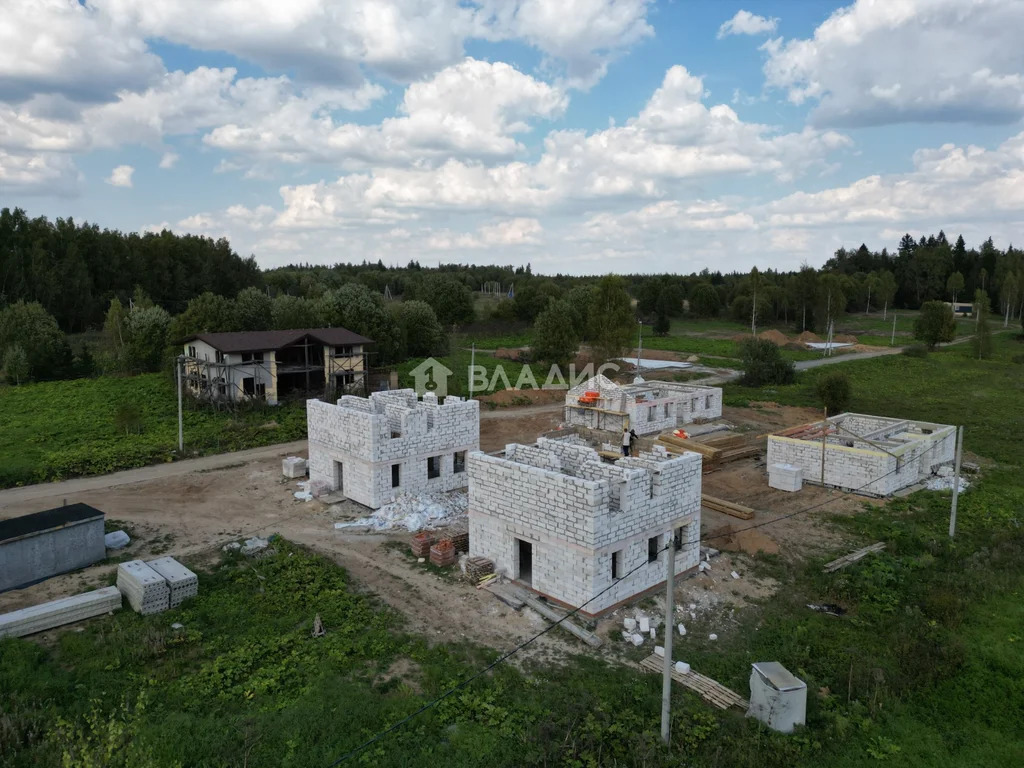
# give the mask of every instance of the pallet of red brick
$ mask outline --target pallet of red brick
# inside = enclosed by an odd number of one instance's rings
[[[457,556],[455,548],[450,539],[443,539],[430,548],[430,562],[436,566],[442,567],[451,566],[456,562]]]

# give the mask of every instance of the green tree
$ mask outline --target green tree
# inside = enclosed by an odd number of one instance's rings
[[[271,309],[271,328],[278,330],[305,329],[313,328],[318,323],[315,307],[312,301],[303,297],[281,294],[273,299]]]
[[[656,316],[653,326],[653,331],[655,335],[663,337],[668,335],[670,328],[670,321],[668,316],[665,312],[659,311]]]
[[[472,323],[474,319],[474,306],[472,293],[466,285],[453,277],[445,276],[432,276],[425,279],[412,297],[426,302],[433,308],[438,320],[444,328]]]
[[[587,325],[589,317],[589,311],[594,299],[594,286],[589,284],[575,286],[566,293],[565,300],[569,306],[571,314],[574,332],[578,339],[585,340],[589,338]]]
[[[184,312],[174,317],[169,330],[169,340],[176,344],[195,334],[231,331],[235,330],[234,323],[235,317],[233,301],[211,292],[205,292],[189,301]]]
[[[375,343],[371,348],[371,354],[376,356],[375,363],[389,363],[399,359],[401,351],[401,334],[396,320],[388,310],[382,296],[359,283],[348,283],[339,288],[325,292],[315,303],[318,324],[327,327],[342,327],[372,339]]]
[[[815,392],[829,414],[838,414],[847,410],[852,398],[852,389],[850,381],[846,374],[839,372],[832,372],[819,377],[815,383]]]
[[[534,327],[533,341],[531,351],[534,358],[539,361],[550,364],[565,365],[575,357],[579,340],[574,327],[572,309],[566,300],[551,301],[545,310],[538,315]]]
[[[951,294],[953,303],[956,303],[959,292],[964,289],[965,283],[963,275],[958,271],[952,273],[947,280],[946,287],[947,293]]]
[[[16,345],[20,346],[27,357],[28,373],[23,380],[58,378],[70,372],[72,356],[63,333],[59,328],[56,319],[37,302],[19,301],[0,310],[0,350],[8,350]]]
[[[928,301],[923,304],[914,324],[914,337],[924,342],[930,348],[934,348],[939,342],[949,342],[954,340],[956,333],[956,321],[951,307],[942,301]]]
[[[887,310],[894,299],[898,288],[898,284],[892,272],[888,270],[880,270],[877,274],[877,278],[876,294],[877,300],[883,302],[883,319],[887,319]]]
[[[413,300],[394,303],[391,309],[399,328],[404,347],[404,356],[417,357],[426,357],[442,353],[446,344],[446,336],[432,307],[425,302]]]
[[[847,301],[843,276],[833,273],[825,273],[819,277],[816,318],[820,318],[820,328],[822,332],[827,332],[830,323],[837,319],[845,309]]]
[[[608,275],[600,279],[596,287],[589,313],[589,327],[592,346],[600,363],[621,357],[630,347],[636,324],[630,297],[626,289],[626,283],[620,276]]]
[[[972,348],[975,356],[978,360],[991,358],[992,353],[992,335],[989,323],[990,299],[986,291],[980,290],[975,291],[974,302],[974,310],[976,318],[976,327],[974,337],[972,341]]]
[[[864,278],[863,286],[866,293],[866,314],[870,314],[871,300],[872,295],[875,294],[877,299],[877,292],[879,281],[878,273],[870,273]]]
[[[244,331],[257,331],[270,329],[273,324],[273,300],[263,291],[254,287],[247,287],[238,293],[234,302],[234,318],[233,325],[235,330]]]
[[[742,343],[742,356],[744,372],[741,383],[747,386],[781,385],[793,383],[795,377],[795,369],[793,363],[784,359],[779,348],[771,340],[752,338]]]
[[[135,306],[127,317],[127,325],[129,340],[125,350],[125,370],[132,372],[151,372],[159,370],[164,352],[168,344],[168,331],[171,324],[171,317],[162,307],[156,306],[143,307]]]
[[[28,356],[21,344],[16,343],[9,346],[3,354],[4,370],[7,381],[11,384],[15,385],[19,385],[24,381],[28,381],[30,374],[30,368]]]
[[[718,315],[720,307],[720,300],[718,292],[711,283],[702,281],[696,284],[689,294],[689,311],[698,318],[712,318]]]

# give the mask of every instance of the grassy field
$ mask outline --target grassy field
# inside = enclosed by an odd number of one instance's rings
[[[137,467],[177,459],[177,400],[173,381],[166,374],[148,374],[131,377],[107,377],[29,384],[16,387],[0,387],[0,488]],[[186,455],[223,452],[299,439],[305,436],[305,403],[295,402],[275,407],[253,407],[234,414],[190,407],[183,415]],[[135,405],[140,412],[139,432],[126,433],[115,420],[119,404]]]

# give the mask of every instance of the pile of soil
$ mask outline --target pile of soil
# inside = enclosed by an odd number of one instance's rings
[[[836,334],[832,337],[834,342],[843,343],[858,343],[858,339],[856,336],[847,334]]]
[[[740,551],[753,555],[760,551],[774,555],[780,551],[778,543],[771,537],[757,529],[736,531],[730,523],[708,532],[705,536],[710,546],[725,551]]]
[[[523,400],[530,400],[529,405],[564,402],[566,394],[564,390],[548,390],[527,388],[519,390],[511,389],[498,391],[492,394],[477,398],[482,402],[489,402],[499,405],[508,405],[512,403],[519,405],[526,405]]]
[[[761,339],[770,341],[778,346],[782,346],[788,343],[789,339],[784,334],[777,330],[773,329],[765,331],[758,335],[758,338]]]
[[[813,332],[804,330],[797,338],[797,341],[804,343],[819,343],[823,341],[822,338]]]
[[[684,359],[678,352],[667,350],[643,349],[641,355],[642,359],[652,360],[673,361],[683,361]],[[638,350],[634,347],[625,358],[627,361],[631,359],[635,362]]]
[[[494,357],[505,360],[518,361],[525,357],[524,352],[529,348],[497,348],[494,352]]]

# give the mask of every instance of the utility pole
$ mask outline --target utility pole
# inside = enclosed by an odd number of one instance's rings
[[[469,389],[468,399],[473,399],[473,376],[475,368],[475,341],[471,345],[471,364],[469,372],[468,391]]]
[[[638,348],[636,364],[636,373],[637,377],[641,377],[642,339],[642,330],[643,324],[642,320],[639,320],[638,343]]]
[[[178,403],[178,447],[179,455],[183,454],[183,416],[182,393],[182,370],[184,363],[184,356],[180,355],[177,359],[176,364],[177,393]]]
[[[957,427],[957,433],[955,459],[954,480],[952,491],[951,511],[950,515],[949,534],[950,538],[954,537],[955,533],[957,509],[960,481],[962,450],[962,444],[964,427]]]
[[[673,632],[675,628],[674,619],[674,581],[675,551],[676,547],[674,530],[670,530],[668,537],[668,542],[666,564],[666,589],[664,627],[665,636],[664,641],[664,658],[662,704],[661,735],[663,741],[666,745],[670,745],[670,723],[671,695],[673,660]]]
[[[892,333],[891,337],[890,346],[894,346],[894,342],[897,316],[894,310],[894,316],[893,320]]]
[[[825,482],[825,475],[826,453],[828,429],[828,409],[825,407],[822,434],[822,446],[821,469],[821,483],[824,488]]]

